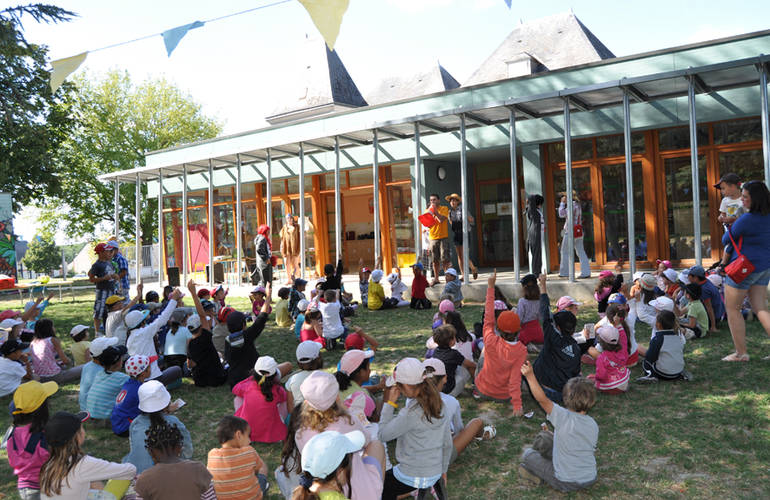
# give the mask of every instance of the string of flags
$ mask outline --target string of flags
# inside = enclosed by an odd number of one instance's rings
[[[280,0],[272,3],[211,19],[204,21],[195,21],[191,23],[175,27],[162,32],[153,34],[91,50],[69,57],[51,61],[52,69],[50,79],[50,86],[53,93],[59,88],[66,78],[78,69],[85,61],[89,53],[105,50],[158,36],[162,37],[168,58],[184,37],[190,30],[202,27],[209,23],[294,1],[292,0]],[[308,13],[330,50],[334,50],[334,46],[339,33],[343,17],[349,5],[349,0],[298,0]]]

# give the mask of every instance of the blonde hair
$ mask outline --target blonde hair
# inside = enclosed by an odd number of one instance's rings
[[[352,425],[352,419],[349,413],[336,401],[329,408],[323,411],[318,410],[303,402],[298,421],[297,429],[309,429],[319,432],[323,432],[331,424],[342,418],[347,419],[348,424]]]
[[[40,469],[40,491],[45,495],[50,497],[61,494],[62,484],[65,480],[69,484],[67,477],[72,470],[84,456],[80,447],[78,439],[78,432],[66,444],[59,446],[49,445],[50,456]]]

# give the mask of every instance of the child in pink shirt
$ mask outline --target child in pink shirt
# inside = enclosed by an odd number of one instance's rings
[[[617,328],[611,324],[604,324],[596,331],[596,338],[603,349],[596,361],[596,372],[594,379],[596,388],[600,391],[611,394],[617,394],[627,392],[630,372],[626,365],[628,360],[627,337],[622,328]]]
[[[269,356],[262,356],[256,362],[253,375],[241,381],[233,387],[232,392],[236,397],[242,399],[242,404],[235,410],[235,415],[246,420],[251,428],[250,438],[252,442],[272,443],[279,442],[285,439],[288,430],[284,421],[288,415],[287,406],[287,395],[285,390],[280,384],[280,378],[283,372],[273,358]],[[286,372],[290,371],[292,365],[287,362]]]

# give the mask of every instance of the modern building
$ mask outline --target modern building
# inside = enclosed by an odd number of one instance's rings
[[[671,259],[678,267],[719,258],[722,229],[717,222],[720,193],[712,187],[724,172],[736,172],[744,179],[770,180],[767,80],[770,30],[624,57],[617,58],[570,12],[517,26],[462,86],[439,64],[412,80],[386,79],[371,94],[359,92],[336,52],[308,51],[313,60],[303,64],[309,81],[295,105],[280,106],[265,128],[149,153],[144,167],[102,175],[102,181],[147,183],[149,195],[161,199],[162,262],[186,275],[221,260],[229,273],[253,261],[255,228],[262,223],[271,224],[275,248],[284,213],[303,214],[305,267],[317,271],[340,254],[351,272],[361,258],[370,267],[381,256],[383,268],[411,265],[421,247],[417,217],[426,208],[428,193],[460,193],[475,224],[469,225],[471,257],[481,266],[528,268],[523,213],[525,196],[538,193],[546,198],[546,267],[558,270],[560,234],[564,221],[555,213],[562,193],[577,193],[581,203],[585,245],[593,269],[612,268],[621,257],[628,267],[653,267],[657,259]]]

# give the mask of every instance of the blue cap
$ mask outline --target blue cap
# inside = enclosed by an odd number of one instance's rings
[[[608,299],[608,304],[617,304],[624,305],[628,302],[626,298],[623,294],[619,293],[613,293]]]
[[[422,263],[420,262],[416,262],[412,267],[422,270],[424,270],[424,267]]]
[[[689,270],[689,275],[695,276],[700,278],[705,280],[706,276],[705,269],[701,266],[697,265],[692,267]]]
[[[307,281],[301,278],[296,278],[294,281],[294,285],[297,286],[306,285],[307,283]]]

